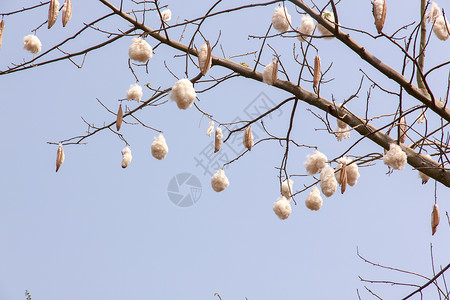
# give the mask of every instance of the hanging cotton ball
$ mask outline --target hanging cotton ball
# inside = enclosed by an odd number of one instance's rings
[[[280,32],[283,33],[289,30],[290,25],[291,21],[291,15],[287,13],[287,8],[285,7],[277,6],[272,17],[272,24],[274,28],[275,29]]]
[[[399,124],[399,128],[400,134],[399,141],[400,143],[404,143],[406,139],[407,125],[405,117],[401,117]]]
[[[55,24],[59,11],[59,7],[60,5],[58,0],[51,0],[49,5],[48,18],[48,29],[49,29]]]
[[[426,15],[426,19],[430,22],[434,23],[437,19],[440,15],[441,17],[441,11],[439,7],[436,2],[432,2],[432,4],[430,10]]]
[[[423,108],[422,107],[421,113],[418,119],[417,118],[417,123],[424,123],[426,121],[425,112]]]
[[[63,27],[65,27],[70,19],[71,19],[72,13],[72,5],[70,0],[66,0],[64,4],[63,3],[62,14],[62,21]]]
[[[431,215],[431,221],[432,235],[434,235],[436,231],[440,221],[440,215],[439,211],[438,206],[437,204],[434,204],[433,209]]]
[[[212,63],[212,50],[209,41],[206,41],[206,43],[202,45],[198,54],[199,63],[199,67],[201,72],[203,76],[205,76],[211,67]]]
[[[61,143],[59,143],[59,146],[57,150],[56,167],[56,171],[57,173],[60,167],[64,161],[65,159],[65,155],[63,149],[63,147]]]
[[[424,173],[420,171],[417,172],[419,172],[419,176],[422,180],[422,184],[426,184],[430,178],[429,176]],[[424,156],[430,160],[432,160],[431,156],[428,154]]]
[[[273,206],[273,210],[275,213],[279,218],[279,219],[283,220],[287,219],[290,215],[292,210],[289,200],[288,201],[285,197],[281,197],[275,202]]]
[[[123,157],[122,158],[122,162],[121,164],[122,168],[125,168],[131,163],[132,157],[130,148],[128,146],[124,148],[123,148],[121,152]]]
[[[293,191],[293,180],[291,179],[287,179],[283,181],[281,187],[281,193],[286,199],[290,199],[292,197]]]
[[[244,132],[243,139],[243,143],[244,147],[246,147],[250,152],[254,145],[253,136],[251,128],[251,126],[247,126]]]
[[[151,150],[152,154],[153,157],[159,160],[161,160],[165,158],[168,152],[168,147],[166,143],[166,141],[163,135],[161,134],[157,137],[156,137],[151,146]]]
[[[171,20],[172,14],[170,9],[165,9],[165,10],[161,12],[162,21],[165,22],[167,22]]]
[[[278,69],[278,65],[277,60],[273,60],[270,64],[266,65],[266,66],[263,73],[263,82],[267,83],[268,85],[272,85],[277,81]]]
[[[436,20],[433,26],[433,31],[438,38],[443,41],[446,41],[449,37],[450,35],[448,30],[450,30],[450,25],[448,21],[449,20],[444,19],[444,16],[440,15]]]
[[[36,54],[41,51],[42,44],[36,35],[28,35],[23,38],[24,49],[31,52],[31,53]]]
[[[326,165],[322,170],[320,176],[320,186],[323,194],[327,197],[328,197],[332,196],[335,192],[337,188],[337,181],[334,174],[334,170],[330,165],[326,164]]]
[[[229,181],[225,174],[224,170],[222,169],[220,169],[212,176],[211,181],[211,185],[214,191],[219,192],[220,192],[226,189],[229,185]]]
[[[142,87],[137,84],[132,84],[128,90],[127,93],[127,99],[131,101],[131,100],[135,100],[138,102],[140,102],[143,95],[143,92]]]
[[[313,19],[308,15],[306,15],[302,17],[302,23],[297,29],[298,32],[297,37],[300,42],[305,42],[308,37],[308,36],[312,35],[313,32],[315,27]]]
[[[215,148],[214,153],[215,153],[219,151],[221,147],[223,138],[223,134],[221,128],[217,127],[216,129],[215,136]]]
[[[211,121],[209,123],[209,128],[208,128],[206,133],[208,137],[209,135],[209,138],[214,130],[214,123],[215,122]]]
[[[318,186],[314,186],[311,190],[310,194],[308,196],[305,201],[305,204],[307,208],[311,210],[316,211],[320,209],[323,203],[323,200],[317,187]]]
[[[383,0],[376,0],[372,2],[373,6],[372,10],[375,21],[375,25],[377,30],[379,34],[381,34],[383,29],[386,17],[386,13],[387,9],[386,2]]]
[[[186,109],[192,106],[193,102],[196,97],[196,93],[193,86],[192,82],[188,79],[182,79],[178,81],[177,81],[174,86],[173,86],[171,91],[170,98],[176,102],[179,109]]]
[[[307,155],[307,159],[304,163],[307,171],[310,175],[313,175],[319,172],[324,168],[326,164],[327,158],[324,154],[317,150],[311,155]]]
[[[140,62],[145,63],[151,58],[153,54],[152,52],[152,48],[146,41],[141,38],[133,38],[132,43],[129,48],[129,58],[136,61]]]
[[[327,10],[326,10],[322,13],[322,17],[326,22],[327,20],[330,25],[334,26],[335,20],[334,14],[331,12]],[[317,27],[318,29],[324,37],[326,39],[333,39],[334,37],[332,33],[320,24],[318,22]]]
[[[346,156],[339,158],[338,161],[339,165],[337,166],[335,176],[338,183],[341,184],[341,168],[342,170],[344,164],[346,165],[346,169],[347,181],[348,185],[352,186],[356,185],[358,179],[359,179],[360,175],[358,166],[356,163],[352,163],[351,164],[352,160]]]
[[[383,157],[383,160],[385,164],[393,168],[393,169],[402,170],[404,167],[407,160],[407,156],[405,152],[403,151],[399,145],[392,143],[391,145],[390,143],[390,148]]]
[[[0,20],[0,49],[2,45],[2,40],[4,29],[5,24],[4,20]]]

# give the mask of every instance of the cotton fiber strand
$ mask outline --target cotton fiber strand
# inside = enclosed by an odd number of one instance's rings
[[[143,92],[142,87],[137,84],[132,84],[128,90],[127,93],[127,99],[131,101],[132,100],[136,100],[134,101],[140,102],[143,95]]]
[[[384,163],[394,169],[398,170],[402,170],[404,167],[407,160],[407,156],[405,152],[401,149],[401,147],[396,144],[392,143],[391,145],[390,143],[390,150],[386,152],[386,153],[383,158]]]
[[[270,64],[266,65],[266,66],[263,73],[263,82],[264,82],[269,85],[273,85],[277,80],[278,70],[278,64],[276,60],[273,60]]]
[[[420,171],[417,172],[419,172],[419,176],[422,180],[422,184],[426,184],[430,178],[429,176]],[[430,160],[432,160],[431,156],[428,154],[424,156]]]
[[[293,191],[293,183],[294,183],[292,179],[287,179],[283,181],[281,187],[281,193],[286,199],[290,199],[292,197]]]
[[[290,215],[292,210],[289,200],[288,201],[285,197],[281,197],[275,202],[273,206],[273,210],[275,213],[279,218],[279,219],[283,220],[287,219]]]
[[[42,45],[40,41],[36,35],[28,35],[23,38],[24,49],[34,54],[36,54],[41,51]]]
[[[208,137],[209,135],[209,138],[214,130],[214,123],[215,122],[211,121],[209,123],[209,128],[208,128],[206,133]]]
[[[214,191],[219,192],[220,192],[226,189],[229,185],[229,181],[225,174],[224,170],[222,169],[220,169],[212,176],[211,181],[211,185]]]
[[[336,169],[335,176],[338,183],[341,184],[341,170],[343,166],[343,164],[347,164],[346,165],[347,183],[351,186],[357,185],[356,184],[360,176],[359,170],[358,169],[358,165],[355,163],[350,164],[353,160],[345,156],[338,159],[339,164]]]
[[[167,22],[171,20],[172,14],[170,9],[165,9],[165,10],[161,12],[162,21]]]
[[[165,158],[168,152],[168,147],[166,143],[166,141],[163,135],[161,133],[153,142],[151,146],[151,150],[152,154],[153,157],[159,160],[161,160]]]
[[[314,31],[315,25],[313,19],[309,16],[307,15],[302,17],[302,23],[297,29],[297,31],[301,34],[297,34],[297,37],[300,42],[305,42],[308,37],[308,36],[312,35],[313,31]],[[306,35],[304,36],[300,35],[302,34]]]
[[[177,81],[174,86],[173,86],[171,91],[170,98],[177,103],[178,108],[182,109],[186,109],[192,106],[193,102],[196,97],[196,93],[193,86],[192,82],[188,79],[182,79],[178,81]]]
[[[211,51],[212,51],[209,41],[206,42],[206,43],[201,46],[198,56],[199,62],[199,67],[203,76],[205,76],[211,67],[212,63],[212,55]]]
[[[327,21],[330,25],[334,26],[335,18],[333,13],[327,10],[325,10],[322,14],[322,18]],[[324,37],[326,39],[333,39],[334,37],[332,33],[320,24],[318,22],[317,27],[318,29]]]
[[[277,6],[272,17],[272,24],[274,28],[275,29],[281,33],[283,33],[289,30],[291,21],[291,15],[287,12],[287,8],[285,7]]]
[[[327,158],[324,154],[317,150],[311,155],[307,155],[307,159],[304,164],[305,164],[306,170],[310,175],[313,175],[319,172],[324,168],[326,164]]]
[[[321,197],[319,189],[315,186],[311,189],[311,190],[310,194],[308,196],[305,201],[305,204],[308,209],[315,211],[319,210],[322,207],[323,201],[322,197]]]
[[[377,0],[373,1],[373,14],[375,21],[376,28],[378,33],[381,34],[382,30],[383,29],[386,17],[386,13],[387,9],[386,2],[383,0]]]
[[[152,52],[152,48],[146,41],[141,38],[133,38],[132,43],[129,48],[129,55],[130,59],[140,62],[145,63],[151,58],[153,54]]]
[[[131,163],[132,157],[130,148],[128,146],[124,148],[123,148],[121,152],[122,154],[122,162],[121,164],[122,168],[125,168]]]
[[[433,31],[438,38],[443,41],[446,41],[449,37],[450,36],[449,32],[447,28],[450,30],[450,25],[447,19],[446,21],[442,15],[440,15],[436,20],[433,26]]]
[[[322,170],[320,176],[320,186],[323,194],[327,197],[328,197],[332,196],[335,192],[337,188],[337,181],[334,174],[334,170],[331,166],[327,164]]]

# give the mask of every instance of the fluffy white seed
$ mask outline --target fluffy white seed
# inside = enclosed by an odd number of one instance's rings
[[[334,26],[335,18],[333,13],[327,10],[325,10],[322,14],[322,18],[327,21],[330,25]],[[318,22],[317,27],[318,29],[324,37],[326,39],[333,39],[334,37],[332,33],[320,24]]]
[[[277,6],[272,17],[272,24],[274,28],[275,29],[280,32],[283,33],[289,30],[290,25],[291,21],[291,15],[287,12],[287,8],[285,7]]]
[[[36,54],[41,51],[42,45],[40,41],[36,35],[28,35],[23,38],[24,49],[31,52],[31,53]]]
[[[269,85],[273,85],[277,80],[278,66],[277,60],[273,60],[270,64],[266,65],[266,66],[263,73],[263,82],[264,82]]]
[[[65,159],[65,155],[63,149],[63,147],[61,143],[59,143],[59,146],[57,150],[56,167],[56,172],[57,172],[64,161]]]
[[[376,29],[380,35],[384,26],[386,15],[386,8],[387,10],[386,2],[383,0],[376,0],[372,2],[373,6],[373,14],[375,21]]]
[[[305,42],[308,37],[308,36],[312,35],[313,31],[314,31],[315,25],[313,20],[310,16],[306,15],[302,17],[302,23],[297,29],[298,32],[297,37],[300,42]],[[304,36],[301,35],[303,34]]]
[[[143,95],[143,92],[142,87],[137,84],[132,84],[128,90],[127,93],[127,99],[131,101],[132,100],[136,100],[134,101],[140,102]]]
[[[323,194],[327,197],[328,197],[332,196],[335,192],[337,188],[337,181],[334,174],[334,170],[331,166],[327,164],[322,170],[320,176],[320,186]]]
[[[283,220],[287,219],[290,215],[292,210],[289,200],[288,201],[285,197],[281,197],[275,202],[273,206],[273,210],[275,213],[279,218],[279,219]]]
[[[207,42],[201,46],[198,56],[199,62],[199,67],[203,76],[205,76],[211,67],[212,63],[212,55],[211,51],[212,51],[209,41],[205,41]]]
[[[306,171],[311,175],[315,174],[319,172],[324,168],[326,164],[327,158],[324,154],[317,150],[311,155],[307,155],[307,159],[304,163],[306,168]]]
[[[308,209],[316,211],[320,209],[322,207],[323,201],[322,197],[321,197],[319,189],[316,187],[318,186],[314,186],[311,190],[310,194],[308,196],[305,201],[305,204]]]
[[[128,146],[124,148],[123,148],[121,152],[122,154],[122,162],[121,164],[122,168],[125,168],[131,163],[132,157],[130,148]]]
[[[145,63],[151,58],[153,54],[152,52],[152,48],[146,41],[141,38],[133,38],[132,43],[129,48],[129,58],[136,61],[140,62]]]
[[[439,211],[438,206],[437,204],[434,204],[433,209],[431,215],[431,221],[432,235],[434,235],[436,231],[440,221],[440,215]]]
[[[399,145],[393,143],[391,144],[390,145],[390,150],[386,152],[387,153],[383,156],[383,160],[385,164],[393,168],[393,169],[402,170],[404,167],[407,160],[407,156],[405,152],[403,151]]]
[[[422,184],[426,184],[430,178],[429,176],[420,171],[418,171],[419,176],[422,180]],[[430,160],[432,160],[431,156],[428,154],[424,156]]]
[[[208,137],[209,135],[209,138],[214,130],[214,123],[215,122],[211,121],[209,123],[209,128],[208,128],[206,133]]]
[[[161,12],[162,21],[167,22],[171,20],[172,14],[170,9],[165,9],[165,10]]]
[[[293,191],[293,183],[294,183],[292,179],[287,179],[283,181],[281,187],[281,193],[286,199],[290,199],[292,197]]]
[[[161,160],[165,158],[168,152],[168,147],[165,139],[163,135],[161,134],[157,137],[156,137],[151,146],[151,150],[152,154],[153,157],[159,160]]]
[[[192,106],[193,102],[196,97],[196,93],[193,86],[192,82],[188,79],[182,79],[178,81],[177,81],[174,86],[173,86],[171,91],[170,98],[177,103],[178,108],[182,109],[186,109]]]
[[[72,5],[70,0],[66,0],[64,4],[63,3],[62,14],[62,21],[63,27],[65,27],[70,19],[71,19],[72,13]]]
[[[59,7],[60,5],[58,0],[51,0],[49,5],[48,18],[48,29],[50,29],[55,23],[56,22],[59,11]]]
[[[441,11],[439,7],[436,2],[432,2],[432,4],[430,10],[426,15],[426,19],[430,22],[434,23],[437,19],[440,15],[441,17]]]
[[[449,33],[450,28],[450,24],[447,19],[446,21],[444,18],[444,16],[440,15],[436,20],[433,26],[433,31],[438,38],[443,41],[445,41],[449,38],[450,34]]]
[[[223,134],[222,131],[220,127],[218,127],[216,128],[215,137],[215,148],[214,153],[218,152],[220,150],[222,143],[223,138]]]
[[[224,170],[222,169],[220,169],[212,176],[211,181],[211,185],[214,191],[219,192],[220,192],[226,189],[229,185],[229,181],[225,174]]]
[[[358,169],[358,165],[355,163],[351,163],[352,161],[353,160],[345,156],[338,159],[339,164],[336,169],[337,171],[335,174],[336,179],[339,184],[341,184],[341,179],[340,181],[341,170],[344,163],[346,164],[347,184],[351,186],[357,185],[356,184],[360,176],[359,170]]]

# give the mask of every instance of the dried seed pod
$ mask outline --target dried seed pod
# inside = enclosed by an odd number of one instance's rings
[[[71,19],[72,13],[72,5],[70,0],[65,0],[65,3],[63,4],[62,13],[62,21],[63,27],[65,27],[70,19]]]
[[[121,104],[120,103],[117,115],[116,123],[116,127],[117,131],[119,131],[121,127],[123,119],[123,112]]]
[[[400,120],[399,124],[400,134],[399,139],[400,143],[404,143],[406,139],[407,124],[406,121],[405,117],[402,117]]]
[[[4,29],[5,24],[4,20],[0,20],[0,49],[2,45],[2,40]]]
[[[321,63],[320,58],[319,56],[315,56],[314,61],[314,72],[313,83],[313,87],[317,94],[318,89],[318,85],[320,80],[321,74]]]
[[[56,167],[56,172],[57,172],[64,161],[65,159],[65,155],[63,149],[63,147],[61,143],[59,143],[59,146],[57,150]]]
[[[385,0],[376,0],[372,2],[373,6],[372,10],[375,22],[375,25],[378,33],[381,34],[383,29],[386,17],[387,8]]]
[[[345,194],[344,193],[346,189],[347,183],[347,166],[345,162],[342,165],[342,167],[340,173],[340,178],[339,182],[341,186],[341,194]]]
[[[431,221],[432,235],[434,235],[436,231],[440,221],[440,215],[439,211],[438,206],[437,204],[434,204],[433,209],[431,215]]]
[[[56,22],[59,11],[59,7],[60,5],[58,0],[51,0],[49,5],[48,18],[48,29],[50,29],[55,23]]]
[[[253,140],[253,136],[251,128],[251,126],[247,126],[244,132],[243,141],[244,146],[250,151],[254,144]]]
[[[206,133],[208,137],[209,135],[209,138],[214,130],[214,122],[212,121],[209,122],[209,127]]]
[[[278,67],[278,62],[275,58],[271,63],[266,66],[263,73],[263,82],[268,83],[266,84],[272,85],[277,81]]]
[[[123,157],[122,159],[122,163],[121,164],[122,168],[125,168],[131,163],[132,157],[130,148],[128,146],[121,150],[121,152]]]
[[[217,127],[216,129],[215,136],[215,149],[214,153],[218,152],[220,150],[222,143],[223,138],[223,134],[221,128]]]
[[[212,50],[209,41],[205,41],[207,42],[201,46],[198,56],[199,62],[199,67],[201,72],[203,76],[205,76],[209,70],[212,64]]]

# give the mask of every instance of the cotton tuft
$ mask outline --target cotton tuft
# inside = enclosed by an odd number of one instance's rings
[[[123,148],[121,152],[122,154],[122,162],[121,164],[122,168],[125,168],[131,163],[132,157],[130,148],[128,146],[124,148]]]
[[[133,38],[132,43],[129,48],[129,55],[130,59],[140,62],[145,63],[152,57],[152,48],[146,41],[141,38]]]
[[[407,160],[407,156],[405,152],[401,149],[401,147],[396,144],[392,143],[391,145],[390,143],[390,150],[386,152],[387,153],[383,156],[383,160],[385,164],[397,170],[402,170],[404,167]]]
[[[199,62],[199,67],[203,76],[205,76],[211,67],[212,63],[211,47],[209,43],[209,41],[206,42],[206,43],[201,46],[198,56]]]
[[[338,159],[339,164],[337,168],[336,169],[335,176],[338,183],[339,184],[341,184],[340,179],[341,168],[345,162],[346,166],[347,182],[350,186],[352,186],[356,185],[357,181],[358,180],[360,176],[358,168],[358,165],[355,163],[349,164],[353,161],[351,159],[346,156],[345,156]]]
[[[281,33],[283,33],[289,30],[290,25],[291,21],[291,16],[287,11],[287,7],[277,6],[272,17],[272,24],[274,28],[275,29]]]
[[[426,19],[430,22],[434,23],[437,19],[440,15],[441,17],[441,11],[439,7],[436,2],[432,2],[432,4],[430,10],[426,15]]]
[[[166,141],[163,135],[161,133],[153,142],[151,146],[151,150],[152,154],[153,157],[159,160],[161,160],[165,158],[168,152],[168,147],[166,143]]]
[[[337,181],[334,174],[334,170],[331,166],[327,164],[322,170],[320,176],[320,186],[323,194],[327,197],[328,197],[332,196],[335,192],[337,188]]]
[[[208,137],[209,135],[209,138],[214,130],[214,123],[215,122],[211,121],[209,123],[209,128],[208,128],[206,133]]]
[[[23,38],[24,49],[34,54],[36,54],[41,51],[42,45],[40,41],[36,35],[28,35]]]
[[[326,164],[327,158],[324,154],[317,150],[311,155],[307,155],[307,159],[304,163],[307,171],[310,175],[313,175],[319,172],[324,168]]]
[[[283,220],[287,219],[290,215],[292,210],[289,200],[288,201],[285,197],[281,197],[275,202],[273,206],[273,210],[275,213],[279,218],[279,219]]]
[[[127,93],[127,99],[131,101],[132,100],[136,100],[134,101],[140,102],[143,95],[143,92],[142,87],[137,84],[132,84],[128,90]]]
[[[329,24],[334,26],[335,18],[333,12],[331,12],[327,10],[326,10],[322,13],[322,18],[325,20],[327,20]],[[320,32],[321,32],[325,39],[333,39],[334,37],[332,33],[320,24],[318,22],[317,27]]]
[[[220,127],[218,127],[216,128],[215,137],[215,148],[214,153],[218,152],[220,150],[222,143],[223,139],[223,135],[222,131]]]
[[[165,10],[161,12],[162,21],[167,22],[171,20],[172,14],[170,9],[165,9]]]
[[[440,15],[436,20],[433,26],[433,31],[435,34],[440,40],[445,41],[449,38],[450,35],[447,29],[447,26],[450,30],[450,25],[448,21],[444,19],[444,16]]]
[[[174,86],[173,86],[171,91],[170,98],[176,102],[179,109],[186,109],[192,106],[193,102],[196,97],[196,93],[193,86],[192,82],[188,79],[182,79],[178,81],[177,81]]]
[[[278,64],[276,60],[273,60],[270,64],[266,65],[266,66],[263,73],[263,82],[264,82],[269,85],[273,85],[277,80],[278,70]]]
[[[224,170],[222,169],[220,169],[212,176],[211,181],[211,185],[214,191],[219,192],[220,192],[226,189],[229,185],[229,181],[225,174]]]
[[[417,172],[419,172],[419,176],[422,180],[422,184],[426,184],[430,178],[429,176],[420,171]],[[428,154],[424,156],[430,160],[432,160],[431,156]]]
[[[316,211],[320,209],[323,203],[322,197],[321,197],[319,189],[318,190],[317,186],[314,186],[311,190],[310,194],[308,196],[305,201],[305,204],[308,209]]]
[[[293,183],[294,183],[292,179],[287,179],[285,180],[284,180],[281,186],[281,193],[285,198],[289,200],[292,196],[293,192]]]
[[[314,31],[315,25],[313,19],[309,16],[307,15],[302,17],[302,23],[297,29],[298,32],[302,34],[298,34],[297,33],[297,37],[300,42],[305,42],[308,37],[308,36],[312,35],[313,31]],[[303,34],[306,36],[304,36],[300,35]]]

